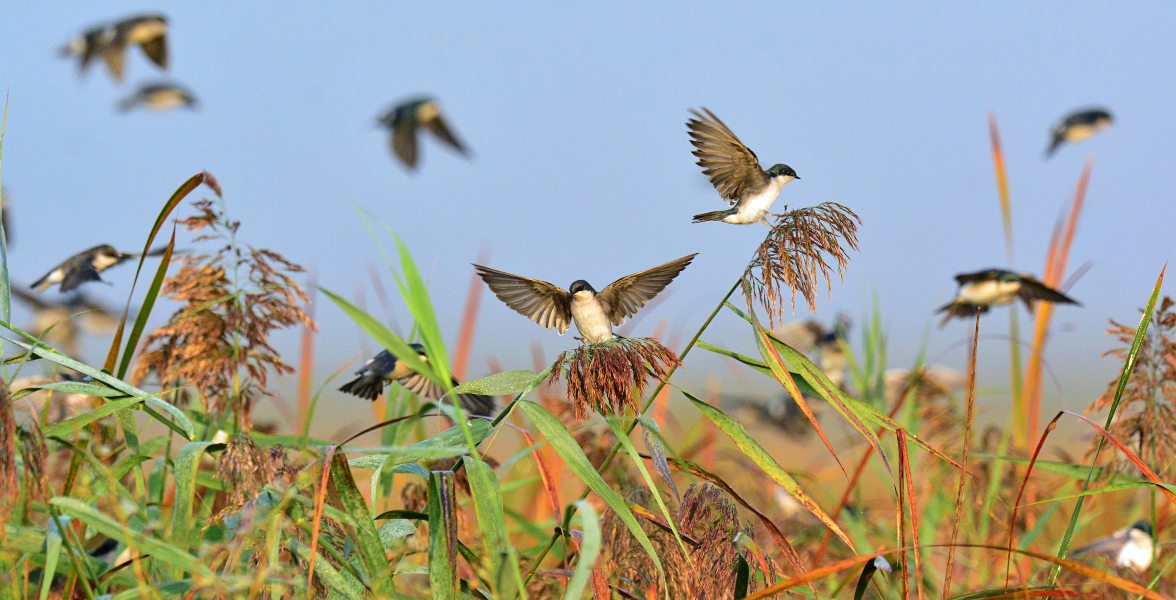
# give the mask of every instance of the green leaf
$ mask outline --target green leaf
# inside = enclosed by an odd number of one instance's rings
[[[451,427],[430,438],[406,447],[384,447],[376,449],[376,454],[351,459],[352,467],[373,470],[378,468],[389,469],[401,464],[427,461],[467,454],[469,449],[465,442],[463,431],[456,427]],[[476,445],[489,436],[493,429],[489,422],[483,419],[477,419],[469,422],[469,432]]]
[[[803,505],[852,550],[854,546],[846,534],[820,507],[756,440],[749,435],[740,423],[718,409],[686,392],[681,392],[709,419],[733,441],[743,454],[749,458],[766,474]]]
[[[69,434],[78,432],[94,421],[111,415],[119,411],[135,406],[143,401],[143,397],[127,398],[116,400],[108,400],[96,408],[90,411],[53,424],[45,428],[43,433],[46,438],[55,437],[67,438]]]
[[[105,515],[80,500],[66,497],[55,497],[49,501],[63,512],[86,523],[90,527],[101,534],[119,541],[143,554],[150,554],[153,559],[178,569],[204,578],[213,579],[216,575],[192,555],[169,543],[137,532]]]
[[[761,361],[703,341],[698,341],[697,346],[714,353],[726,356],[754,369],[771,378],[776,379],[773,373],[768,365]],[[791,374],[801,392],[808,396],[814,396],[818,394],[815,389],[797,373],[792,372]]]
[[[172,418],[174,423],[181,429],[180,433],[190,440],[195,437],[195,428],[193,424],[182,410],[157,396],[150,396],[145,399],[145,404],[149,407],[168,413]]]
[[[415,320],[431,363],[435,367],[444,389],[450,387],[449,375],[451,371],[448,362],[448,355],[440,329],[425,284],[407,247],[400,238],[393,233],[399,255],[403,280],[397,279],[403,298]]]
[[[175,501],[173,512],[171,539],[187,547],[195,546],[195,540],[189,539],[189,528],[192,523],[192,505],[196,488],[196,481],[201,458],[205,452],[209,452],[225,448],[224,444],[207,441],[198,441],[184,444],[175,456],[173,476],[176,484]]]
[[[30,386],[17,391],[13,394],[13,398],[20,398],[40,390],[47,390],[70,394],[80,394],[105,398],[121,396],[126,396],[123,392],[106,387],[84,382],[58,381],[35,386]]]
[[[351,539],[366,570],[366,574],[373,591],[377,597],[385,597],[393,594],[392,580],[388,573],[388,565],[383,546],[378,534],[368,506],[357,488],[349,467],[345,453],[340,450],[333,453],[331,465],[330,482],[334,489],[342,511],[350,515],[355,530]]]
[[[674,522],[674,518],[665,503],[660,490],[657,487],[653,478],[645,466],[643,458],[621,426],[615,417],[607,417],[606,421],[612,430],[616,439],[631,458],[651,493],[658,507],[671,530],[684,556],[689,556],[690,552],[683,541]]]
[[[464,382],[454,388],[454,394],[469,393],[493,396],[514,395],[532,388],[546,379],[547,373],[537,373],[527,370],[514,370],[493,374],[477,380]]]
[[[606,503],[623,522],[649,556],[664,579],[664,570],[659,557],[650,540],[621,496],[608,485],[587,459],[580,447],[562,423],[544,407],[532,401],[525,400],[518,403],[521,409],[564,462],[566,466]]]
[[[48,596],[57,569],[57,565],[62,547],[63,543],[61,532],[61,527],[51,521],[46,537],[45,560],[42,576],[42,583],[40,593],[40,600],[45,600]],[[62,521],[68,521],[68,519],[62,519]],[[63,523],[62,526],[68,526]]]
[[[347,571],[340,571],[320,554],[316,552],[314,576],[334,592],[342,595],[351,600],[364,600],[367,596],[364,586]],[[293,538],[287,538],[289,547],[304,563],[309,562],[311,555],[310,548]]]
[[[428,576],[433,599],[451,600],[457,597],[457,576],[456,572],[457,544],[455,502],[452,473],[448,471],[435,471],[430,474],[428,486],[428,502],[427,506],[429,533],[428,562]]]
[[[584,597],[585,590],[590,580],[592,570],[600,553],[602,536],[598,515],[594,507],[585,500],[580,500],[575,503],[577,514],[581,521],[581,535],[579,555],[574,572],[568,584],[563,600],[574,600]]]
[[[484,556],[489,558],[494,597],[513,597],[517,590],[524,588],[517,554],[511,544],[506,530],[502,496],[498,486],[497,477],[492,468],[477,457],[467,456],[463,458],[465,466],[480,530],[483,535]]]
[[[384,523],[379,527],[378,532],[379,537],[386,550],[390,550],[402,542],[408,537],[416,533],[416,527],[410,520],[404,519],[394,519]]]

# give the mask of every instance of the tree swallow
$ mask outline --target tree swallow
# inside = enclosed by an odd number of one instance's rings
[[[1129,527],[1117,531],[1111,535],[1074,550],[1070,555],[1075,556],[1089,553],[1102,554],[1115,557],[1115,567],[1130,569],[1135,573],[1142,573],[1150,567],[1153,557],[1153,528],[1148,520],[1139,520]]]
[[[94,281],[103,281],[98,273],[138,256],[138,254],[122,253],[109,245],[103,244],[83,251],[70,257],[33,283],[31,287],[42,292],[59,283],[61,292],[68,292],[87,282]],[[160,254],[163,250],[154,250],[148,256]]]
[[[1049,159],[1063,143],[1074,143],[1083,141],[1112,125],[1112,116],[1107,110],[1100,108],[1092,108],[1071,113],[1053,126],[1051,133],[1051,142],[1045,152],[1045,157]]]
[[[989,269],[972,273],[956,274],[955,279],[960,286],[955,299],[937,310],[948,314],[941,325],[954,317],[968,318],[978,311],[987,312],[990,307],[1010,304],[1019,298],[1031,310],[1035,300],[1057,303],[1080,304],[1074,300],[1030,276],[999,269]]]
[[[585,342],[593,345],[613,339],[613,328],[635,314],[651,299],[663,290],[696,257],[695,253],[619,279],[608,285],[599,293],[586,281],[576,279],[566,291],[548,282],[516,275],[474,264],[476,271],[500,300],[509,307],[546,328],[555,328],[562,336],[573,321]]]
[[[769,211],[784,185],[800,177],[786,164],[775,164],[766,171],[762,169],[755,153],[740,141],[736,135],[715,115],[704,107],[705,115],[690,109],[695,118],[688,120],[687,125],[694,151],[693,155],[699,158],[697,163],[723,198],[733,205],[730,209],[699,214],[693,217],[693,222],[718,221],[734,224],[749,224],[758,221],[768,224]]]
[[[384,386],[391,381],[395,381],[405,388],[422,397],[435,401],[442,396],[443,390],[429,379],[413,370],[385,349],[374,357],[365,362],[361,369],[356,372],[357,378],[343,385],[339,390],[368,400],[373,401],[381,394]],[[492,417],[495,409],[495,401],[492,396],[465,393],[456,396],[463,409],[470,415]],[[425,350],[421,344],[410,345],[418,354],[422,361],[427,361]],[[452,378],[452,384],[456,387],[460,383],[456,378]]]
[[[197,100],[189,90],[177,84],[165,82],[142,84],[134,93],[119,102],[118,107],[121,111],[128,111],[139,106],[158,112],[164,112],[179,107],[194,109],[197,104]]]
[[[123,78],[125,53],[127,46],[136,44],[140,46],[147,57],[162,69],[166,69],[168,65],[166,34],[168,29],[167,18],[160,14],[144,14],[130,17],[105,25],[99,26],[86,30],[63,47],[61,52],[62,56],[80,56],[79,71],[84,72],[93,58],[100,55],[104,60],[113,78],[120,83]]]
[[[418,130],[422,127],[463,156],[468,156],[468,150],[452,132],[446,123],[435,100],[428,97],[420,97],[401,102],[379,117],[378,122],[391,131],[391,148],[395,155],[411,170],[415,169],[418,161]]]

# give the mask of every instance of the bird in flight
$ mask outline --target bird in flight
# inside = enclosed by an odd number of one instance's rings
[[[1068,115],[1054,125],[1051,131],[1051,141],[1045,152],[1045,158],[1051,157],[1063,143],[1077,143],[1088,139],[1110,126],[1114,120],[1107,110],[1100,108],[1092,108],[1077,111]]]
[[[391,131],[391,147],[394,154],[408,169],[412,170],[416,168],[418,161],[419,130],[424,129],[463,156],[468,156],[469,152],[462,142],[457,138],[445,121],[435,100],[428,97],[419,97],[398,104],[379,117],[378,122]]]
[[[127,46],[139,45],[148,58],[163,70],[168,68],[167,38],[168,26],[166,16],[152,13],[133,16],[85,30],[62,48],[61,56],[79,56],[79,72],[84,73],[95,57],[102,57],[113,79],[120,83],[123,79],[125,57]]]
[[[693,217],[693,222],[720,221],[732,224],[750,224],[758,221],[767,224],[770,209],[783,187],[800,176],[786,164],[775,164],[766,170],[762,169],[755,153],[749,148],[709,109],[703,108],[701,113],[692,109],[693,118],[686,122],[697,162],[721,197],[733,205],[729,209],[698,214]]]
[[[385,385],[393,380],[419,396],[436,401],[445,392],[442,388],[422,374],[415,371],[405,362],[399,360],[387,350],[383,350],[377,355],[366,361],[356,373],[358,377],[340,387],[340,391],[373,401],[381,394]],[[493,397],[479,394],[462,393],[457,395],[458,402],[466,413],[475,416],[493,416],[495,408],[495,401]],[[424,347],[420,344],[411,344],[420,359],[427,362],[427,357]],[[456,378],[452,378],[452,385],[456,387],[460,383]]]
[[[955,299],[939,308],[937,312],[947,313],[941,326],[953,317],[967,318],[978,312],[987,312],[991,306],[1008,305],[1019,298],[1031,310],[1035,301],[1046,301],[1055,303],[1078,304],[1078,302],[1031,276],[1000,269],[988,269],[976,272],[956,274],[955,279],[960,286]]]

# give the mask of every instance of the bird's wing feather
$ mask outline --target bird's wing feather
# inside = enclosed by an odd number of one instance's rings
[[[691,254],[658,266],[621,278],[605,287],[597,297],[605,305],[609,319],[615,327],[620,324],[627,318],[637,313],[643,305],[663,290],[692,260],[697,254]]]
[[[82,284],[93,281],[102,281],[98,271],[91,264],[83,264],[77,268],[71,269],[66,269],[65,276],[60,285],[60,292],[68,292],[76,288]]]
[[[113,79],[118,82],[123,81],[125,51],[125,47],[117,44],[112,44],[103,50],[102,56]]]
[[[754,152],[741,142],[735,134],[716,116],[709,109],[703,108],[705,115],[694,110],[690,112],[696,117],[688,120],[687,125],[692,144],[697,149],[692,153],[699,159],[697,163],[722,197],[733,203],[741,198],[749,187],[756,187],[763,182],[763,171]]]
[[[437,399],[441,394],[440,387],[423,375],[418,373],[414,373],[408,376],[398,379],[397,382],[405,388],[411,391],[421,397],[433,400]]]
[[[161,35],[150,40],[142,42],[140,46],[147,57],[162,69],[168,69],[168,59],[166,35]]]
[[[391,147],[393,152],[408,168],[413,169],[416,167],[418,156],[416,133],[416,126],[412,124],[401,122],[394,129],[391,138]]]
[[[442,116],[439,113],[435,118],[428,120],[425,125],[429,131],[446,144],[450,146],[462,155],[466,155],[468,152],[466,148],[453,133],[446,123]]]
[[[547,282],[520,276],[478,265],[474,265],[479,275],[495,295],[509,307],[546,328],[556,328],[562,336],[570,326],[571,314],[567,291]]]
[[[966,283],[985,280],[992,278],[993,270],[989,269],[980,271],[968,273],[962,273],[955,275],[954,279],[958,284],[962,285]]]
[[[1036,300],[1053,302],[1054,303],[1078,304],[1078,302],[1038,280],[1032,277],[1026,276],[1021,276],[1021,285],[1017,293],[1018,297],[1028,306],[1031,306],[1032,302]]]

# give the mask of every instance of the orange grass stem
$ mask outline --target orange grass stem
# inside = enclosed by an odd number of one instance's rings
[[[966,397],[966,418],[961,461],[964,469],[961,473],[958,485],[951,539],[949,546],[942,593],[943,597],[949,597],[950,593],[954,558],[960,522],[960,518],[967,472],[972,431],[975,415],[975,392],[977,364],[978,337],[981,313],[977,310],[968,365]]]
[[[1025,384],[1022,390],[1022,405],[1027,408],[1026,428],[1024,432],[1025,439],[1032,439],[1040,428],[1041,394],[1043,362],[1042,358],[1048,330],[1054,307],[1052,303],[1040,303],[1035,310],[1034,330],[1026,372]],[[1060,287],[1069,258],[1069,253],[1078,221],[1083,205],[1092,169],[1092,161],[1088,159],[1078,181],[1076,192],[1060,236],[1057,231],[1051,241],[1043,274],[1043,282],[1050,287]]]

